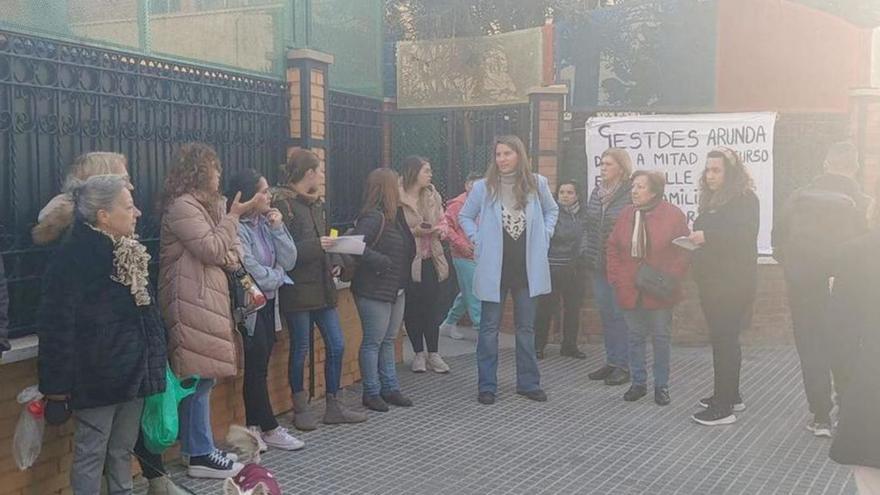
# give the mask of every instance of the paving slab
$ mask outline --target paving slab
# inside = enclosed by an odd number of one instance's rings
[[[651,394],[635,404],[621,400],[627,386],[611,387],[587,379],[586,374],[601,364],[601,346],[587,346],[587,360],[558,357],[558,348],[548,347],[548,358],[541,362],[542,381],[550,401],[538,404],[515,394],[513,350],[502,350],[499,363],[499,392],[497,404],[487,407],[476,402],[476,363],[472,352],[450,357],[451,374],[412,374],[404,364],[399,371],[403,391],[415,401],[414,408],[393,408],[389,413],[372,413],[366,424],[325,427],[299,436],[308,446],[295,453],[272,451],[265,455],[262,463],[277,475],[285,494],[749,494],[856,494],[850,469],[828,459],[829,440],[816,438],[804,428],[809,418],[794,347],[752,347],[743,349],[742,391],[747,407],[734,425],[710,428],[698,425],[689,420],[699,398],[712,394],[712,349],[674,347],[671,383],[672,405],[663,408],[653,403]],[[187,479],[179,465],[171,467],[175,481],[198,494],[221,494],[220,482]],[[345,391],[345,400],[357,404],[361,390],[357,384]],[[139,494],[144,492],[143,480],[138,482]]]

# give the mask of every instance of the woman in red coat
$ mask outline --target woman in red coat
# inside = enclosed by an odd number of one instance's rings
[[[663,199],[665,180],[664,173],[640,170],[632,175],[632,203],[622,211],[609,238],[607,246],[607,274],[628,325],[629,363],[633,383],[624,396],[625,401],[635,401],[647,394],[646,338],[650,333],[653,338],[654,363],[653,367],[655,403],[668,406],[670,399],[668,387],[672,309],[681,299],[680,283],[687,271],[689,259],[687,251],[673,244],[673,239],[689,235],[686,217],[680,209]],[[648,265],[646,269],[672,280],[675,287],[668,296],[664,297],[638,286],[637,277],[641,265]]]

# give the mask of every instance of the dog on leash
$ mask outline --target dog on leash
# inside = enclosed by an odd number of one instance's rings
[[[239,461],[247,465],[236,476],[226,479],[224,483],[224,495],[281,495],[281,491],[277,481],[270,471],[259,464],[260,460],[260,439],[257,434],[246,428],[232,424],[225,440],[239,455]]]

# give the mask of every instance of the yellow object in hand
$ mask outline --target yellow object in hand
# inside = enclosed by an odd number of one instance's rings
[[[334,228],[331,228],[330,231],[330,237],[333,238],[337,238],[339,234],[338,230]]]

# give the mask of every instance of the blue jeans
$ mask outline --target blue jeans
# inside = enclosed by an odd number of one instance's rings
[[[459,288],[459,293],[456,297],[452,306],[449,311],[445,320],[445,323],[454,325],[458,323],[467,310],[470,319],[475,328],[479,328],[481,320],[481,302],[476,297],[473,292],[473,280],[476,264],[474,260],[459,258],[452,258],[453,264],[455,269]]]
[[[599,310],[603,329],[603,337],[607,364],[619,368],[628,369],[629,358],[627,329],[627,325],[622,312],[618,305],[614,291],[607,279],[607,274],[603,272],[595,272],[593,278],[593,285],[594,297]]]
[[[363,394],[367,396],[375,396],[383,392],[397,391],[400,387],[396,372],[395,343],[398,333],[403,321],[405,302],[405,294],[400,293],[394,303],[390,303],[362,297],[355,297],[355,301],[362,324],[363,336],[359,354],[359,361],[362,378]]]
[[[179,406],[179,435],[182,454],[192,457],[202,456],[210,454],[215,449],[210,416],[210,393],[215,384],[215,379],[203,378],[199,382],[194,394],[184,399]]]
[[[672,309],[658,309],[652,310],[639,308],[634,310],[624,310],[624,316],[628,327],[629,347],[629,363],[633,385],[646,385],[647,381],[646,358],[647,336],[651,335],[653,339],[653,375],[655,388],[668,387],[671,349],[671,335]]]
[[[304,369],[309,350],[309,342],[313,324],[317,325],[325,346],[325,361],[324,365],[326,392],[334,395],[339,390],[342,364],[344,351],[344,340],[338,314],[335,306],[318,310],[285,313],[289,331],[291,344],[289,352],[289,382],[293,393],[304,392]]]
[[[529,297],[529,288],[511,289],[502,288],[500,303],[482,301],[482,316],[477,346],[478,376],[478,391],[496,393],[497,389],[498,333],[501,322],[504,302],[508,291],[512,293],[514,308],[514,316],[516,331],[516,357],[517,391],[528,392],[540,389],[540,375],[536,356],[534,324],[536,309],[536,298]]]

